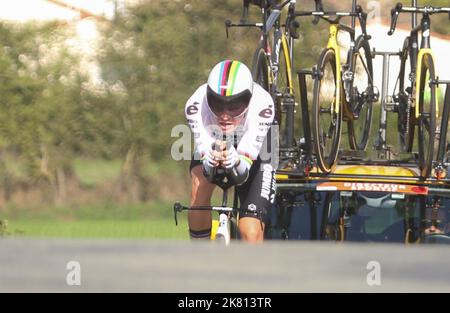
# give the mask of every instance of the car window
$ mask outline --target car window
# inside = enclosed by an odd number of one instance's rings
[[[298,194],[292,199],[290,206],[279,207],[274,218],[277,236],[285,236],[289,239],[300,240],[335,240],[381,242],[404,242],[411,243],[428,242],[431,236],[450,236],[450,197],[442,195],[422,195],[400,194],[385,192],[360,192],[338,191],[332,192],[307,191]]]

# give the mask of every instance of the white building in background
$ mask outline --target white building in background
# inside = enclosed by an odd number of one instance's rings
[[[405,38],[410,35],[410,24],[397,24],[396,30],[392,36],[388,36],[388,32],[390,28],[390,20],[373,19],[368,21],[367,28],[367,33],[372,37],[370,41],[370,46],[372,50],[384,52],[400,52],[403,46]],[[443,80],[450,80],[450,59],[449,55],[450,49],[450,36],[447,36],[433,32],[431,32],[431,44],[435,57],[435,63],[436,75]],[[398,76],[400,68],[400,57],[391,55],[389,65],[389,89],[387,95],[391,95],[395,86]],[[383,63],[383,57],[380,54],[373,59],[374,84],[379,90],[381,94]],[[346,54],[350,44],[349,35],[339,35],[339,43],[345,48],[341,50],[341,57],[344,61],[347,56]],[[361,32],[357,27],[357,37]],[[445,91],[445,87],[440,87],[442,91]],[[419,34],[419,46],[421,39]]]
[[[98,42],[98,22],[111,20],[114,16],[116,10],[123,10],[127,7],[149,0],[18,0],[8,1],[2,0],[0,4],[0,20],[20,23],[23,22],[60,20],[75,28],[76,32],[76,37],[68,39],[70,45],[84,56],[84,66],[89,72],[94,81],[99,79],[99,70],[94,61]],[[409,34],[409,25],[399,24],[393,36],[387,35],[391,21],[380,17],[384,11],[389,12],[390,7],[384,5],[382,9],[380,1],[367,1],[363,8],[369,13],[367,32],[372,36],[371,47],[379,51],[400,51],[404,40]],[[437,75],[442,79],[450,80],[450,58],[447,54],[450,50],[450,37],[431,32],[431,42],[436,58]],[[382,68],[382,57],[378,56],[373,60],[375,85],[381,90]],[[392,57],[390,63],[390,81],[389,86],[392,92],[398,74],[400,63],[398,58]],[[344,47],[349,45],[348,36],[340,36],[340,42]],[[333,2],[337,5],[337,0],[329,0]],[[344,60],[346,55],[341,55]]]
[[[41,21],[60,20],[74,22],[91,17],[99,17],[112,18],[114,13],[114,0],[29,0],[16,0],[12,1],[0,1],[0,19],[12,21],[16,22]]]
[[[113,19],[116,10],[123,10],[127,5],[131,5],[137,0],[47,0],[14,0],[12,1],[0,1],[0,21],[15,23],[38,22],[61,21],[61,27],[72,27],[75,31],[75,36],[67,39],[66,43],[69,47],[82,56],[82,67],[90,76],[93,83],[100,83],[99,68],[95,60],[95,55],[98,45],[99,34],[98,27],[98,22],[107,22]]]
[[[405,39],[410,33],[410,25],[403,24],[397,25],[396,30],[392,36],[387,35],[390,25],[390,21],[377,21],[379,22],[368,24],[368,32],[372,37],[370,46],[378,51],[388,51],[397,52],[401,51]],[[446,36],[432,32],[431,33],[431,44],[435,57],[435,67],[437,76],[441,79],[446,80],[450,80],[450,58],[448,54],[450,50],[450,36]],[[390,60],[390,81],[389,85],[391,93],[399,73],[400,61],[399,57],[392,56]],[[374,69],[375,83],[377,86],[381,86],[383,62],[382,56],[377,56],[373,61]],[[419,46],[420,44],[420,35],[419,37]]]

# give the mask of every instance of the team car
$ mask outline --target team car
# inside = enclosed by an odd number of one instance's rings
[[[276,206],[272,211],[271,222],[266,231],[266,238],[294,240],[315,240],[373,242],[393,242],[409,244],[426,243],[443,243],[450,244],[450,176],[422,180],[419,176],[418,169],[412,164],[403,164],[392,162],[383,162],[362,165],[358,162],[337,165],[332,175],[323,175],[314,170],[308,175],[299,175],[291,171],[277,171],[277,191]]]

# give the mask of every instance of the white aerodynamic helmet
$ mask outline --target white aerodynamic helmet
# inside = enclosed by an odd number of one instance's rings
[[[232,60],[224,60],[214,66],[209,75],[207,85],[207,102],[212,112],[217,115],[221,114],[225,110],[233,117],[240,115],[247,109],[253,92],[253,80],[251,72],[246,65],[238,61]]]

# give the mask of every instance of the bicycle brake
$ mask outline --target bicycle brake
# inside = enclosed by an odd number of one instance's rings
[[[175,202],[173,207],[174,213],[174,218],[176,226],[178,226],[177,213],[182,211],[182,206],[179,202]]]

